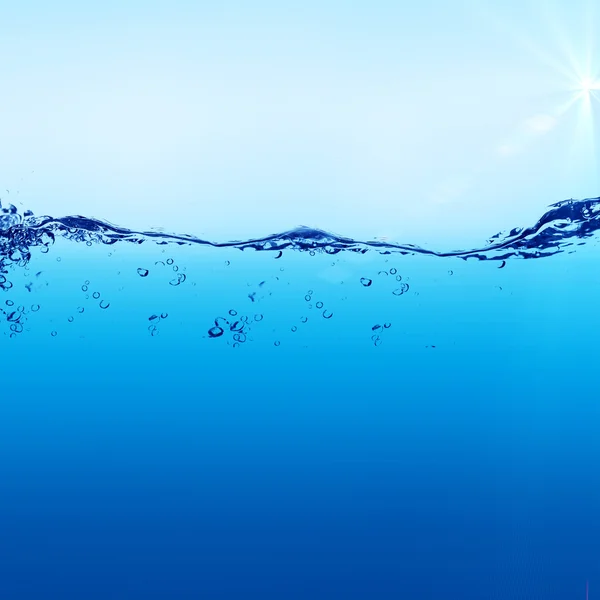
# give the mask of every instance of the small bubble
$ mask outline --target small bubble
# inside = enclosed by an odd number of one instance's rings
[[[275,341],[274,344],[276,346],[280,346],[280,341]]]
[[[71,322],[75,321],[74,320],[74,318],[75,317],[72,316],[68,317],[68,321]]]
[[[168,265],[172,265],[174,261],[173,260],[172,258],[168,258],[170,259],[166,259],[168,260],[166,261]]]
[[[57,334],[57,333],[56,331],[52,331],[51,334],[54,338]]]
[[[297,331],[297,327],[296,326],[292,326],[291,329],[292,332],[296,332]]]
[[[377,347],[381,345],[382,341],[381,339],[378,339],[374,341],[374,345]]]
[[[372,331],[376,331],[381,329],[381,325],[377,324],[372,327]]]
[[[159,334],[159,331],[157,327],[155,326],[154,326],[151,331],[151,336],[155,337],[156,336]]]
[[[86,244],[86,246],[90,247],[92,246],[92,242],[91,241],[87,241]],[[44,248],[46,251],[47,253],[48,249],[46,248]]]
[[[14,304],[15,303],[11,300],[6,300],[5,304],[8,306],[13,306]]]
[[[223,335],[224,331],[221,327],[216,326],[208,330],[208,333],[209,337],[214,338],[219,337]]]
[[[311,300],[311,296],[307,294],[308,295],[305,295],[304,299],[306,300],[304,301],[310,302]]]
[[[110,304],[108,301],[104,300],[102,300],[99,304],[100,308],[105,309],[109,308]]]
[[[244,323],[243,322],[238,320],[239,321],[235,321],[230,327],[230,330],[236,332],[240,332],[242,331],[244,327]]]
[[[388,272],[384,270],[383,271],[379,271],[378,274],[379,275],[383,275],[388,276]]]
[[[81,289],[83,290],[81,291],[87,292],[88,290],[88,286],[86,285],[82,285]]]
[[[84,312],[84,308],[82,307],[78,307],[78,309],[77,309],[79,313],[83,313]]]
[[[371,338],[372,341],[376,341],[376,340],[380,339],[380,336],[376,334],[374,335],[372,335]]]
[[[389,272],[391,273],[389,274],[395,275],[397,273],[397,269],[395,268],[391,268]]]
[[[86,285],[88,285],[91,283],[89,282],[91,281],[88,280],[84,281],[85,286]]]
[[[315,252],[316,251],[312,250],[309,252],[310,256],[315,256]]]
[[[172,269],[175,273],[176,272],[179,270],[179,267],[176,265],[174,265]]]
[[[367,287],[371,286],[372,282],[372,280],[364,277],[360,279],[361,284],[365,287]]]
[[[166,313],[161,313],[161,317],[162,319],[166,319],[168,317],[168,313],[164,312]]]
[[[385,330],[386,329],[389,329],[391,327],[391,323],[390,322],[386,322],[384,325]]]
[[[448,273],[448,275],[452,276],[453,275],[453,271],[451,270],[449,270]]]
[[[402,277],[401,275],[397,275],[396,278],[396,280],[400,282],[401,280],[402,282]]]
[[[403,295],[405,293],[409,290],[409,285],[405,283],[403,283],[401,287],[393,291],[393,294],[397,296]]]
[[[39,304],[35,304],[31,306],[31,310],[32,312],[36,312],[40,309],[40,305]]]
[[[57,257],[56,260],[57,262],[61,262],[61,257]]]
[[[261,314],[257,314],[254,316],[254,320],[258,322],[263,320],[263,315]]]
[[[98,292],[94,292],[92,296],[93,296],[94,299],[96,299],[100,298],[100,293]]]
[[[246,341],[246,335],[243,333],[242,332],[234,334],[233,338],[236,342],[243,343]]]
[[[230,266],[230,264],[231,264],[229,260],[228,260],[226,261],[225,262],[225,266]]]
[[[332,311],[324,310],[322,314],[325,319],[329,319],[332,318],[333,314],[333,312]]]
[[[157,321],[159,319],[158,315],[151,315],[148,320],[152,322],[153,321]]]
[[[177,286],[186,281],[186,275],[182,273],[179,273],[175,279],[173,279],[169,282],[171,286]]]
[[[323,302],[320,301],[316,303],[316,308],[320,309],[323,308]]]
[[[147,277],[149,273],[149,269],[139,268],[138,267],[137,272],[140,277]]]
[[[232,309],[230,310],[229,311],[229,315],[234,316],[238,315],[237,314],[237,311],[236,311]]]
[[[159,265],[163,266],[166,264],[162,261],[156,261],[155,264],[155,266]]]
[[[308,317],[305,316],[301,318],[301,322],[304,323],[306,323],[308,321]]]
[[[10,326],[10,330],[14,333],[19,334],[17,333],[22,333],[24,329],[22,324],[18,323],[12,323]]]

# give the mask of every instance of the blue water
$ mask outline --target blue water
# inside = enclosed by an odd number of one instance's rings
[[[575,599],[600,598],[600,408],[596,370],[600,297],[598,237],[600,199],[555,204],[532,226],[493,236],[479,248],[453,251],[353,240],[306,228],[258,240],[213,244],[187,236],[131,231],[91,219],[38,217],[7,207],[0,216],[0,318],[2,370],[0,405],[0,599],[119,599],[188,598],[331,599]]]

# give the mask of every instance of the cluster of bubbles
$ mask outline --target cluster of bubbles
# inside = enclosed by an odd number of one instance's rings
[[[393,281],[397,282],[397,287],[393,288],[392,294],[396,296],[400,296],[408,292],[410,288],[409,284],[403,281],[402,275],[398,274],[396,267],[392,267],[389,271],[383,270],[379,271],[378,274],[380,276],[387,277],[391,276]],[[360,282],[363,287],[371,287],[373,283],[373,280],[367,277],[360,278]]]
[[[148,326],[148,330],[151,336],[154,337],[159,334],[158,326],[160,322],[168,318],[168,313],[164,312],[159,315],[154,314],[147,318],[151,325]]]
[[[324,303],[322,301],[318,301],[313,305],[321,312],[322,318],[329,319],[333,317],[333,312],[330,310],[324,307]],[[308,305],[308,309],[313,309],[312,299],[314,291],[309,289],[304,298]],[[303,323],[306,323],[308,317],[304,317],[301,319]]]
[[[31,312],[34,313],[40,310],[40,305],[36,304],[32,304],[29,308],[25,308],[25,306],[15,306],[14,300],[7,299],[2,307],[0,307],[0,313],[5,321],[8,325],[9,332],[9,337],[13,338],[22,333],[23,333],[25,324],[27,320],[27,314]]]
[[[372,336],[371,334],[371,340],[375,346],[380,346],[382,342],[382,338],[381,335],[387,330],[391,329],[391,322],[386,322],[382,325],[380,324],[376,324],[371,327]]]
[[[169,258],[165,261],[160,260],[155,262],[155,266],[162,267],[169,267],[175,274],[173,278],[168,282],[172,286],[178,286],[186,281],[187,278],[185,274],[181,272],[179,266],[175,264],[173,258]],[[148,277],[150,273],[149,269],[142,267],[137,268],[137,273],[140,277],[144,278]]]
[[[238,347],[250,339],[249,334],[251,330],[251,325],[262,321],[264,317],[260,312],[252,316],[246,315],[239,315],[236,310],[231,309],[226,317],[221,316],[214,319],[214,324],[207,332],[209,338],[213,339],[222,337],[227,334],[231,341],[227,341],[235,347]]]

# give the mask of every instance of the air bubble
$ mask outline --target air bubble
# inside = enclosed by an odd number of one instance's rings
[[[333,314],[333,312],[332,311],[324,310],[322,314],[325,319],[329,319],[332,318]]]
[[[395,268],[391,268],[390,270],[390,274],[395,275],[397,273],[397,269]]]
[[[169,283],[173,286],[177,286],[184,282],[186,279],[186,275],[182,273],[179,273],[176,278],[171,280]]]
[[[237,311],[236,311],[232,309],[230,310],[229,311],[229,315],[234,316],[238,315],[237,314]]]
[[[15,303],[11,300],[6,300],[5,304],[8,306],[13,306],[14,304]]]
[[[57,333],[56,331],[52,331],[51,334],[54,338],[57,334]]]
[[[40,305],[39,304],[35,304],[31,306],[31,310],[32,312],[36,312],[40,309]]]
[[[98,292],[94,292],[92,295],[94,299],[99,299],[100,297],[100,293]]]
[[[149,273],[149,269],[139,268],[138,267],[137,272],[140,277],[147,277]]]
[[[306,323],[308,321],[308,317],[302,317],[301,320],[302,323]]]
[[[389,329],[391,327],[391,323],[390,322],[386,322],[384,325],[385,330],[386,329]]]
[[[109,308],[110,304],[108,301],[104,300],[102,300],[99,304],[99,305],[101,309],[105,309]]]
[[[168,313],[164,312],[166,313],[161,313],[161,317],[162,319],[166,319],[168,317]]]
[[[78,307],[78,309],[77,309],[79,313],[83,313],[84,312],[84,308],[82,307]]]
[[[151,315],[148,320],[152,322],[153,321],[157,321],[159,319],[158,315]]]
[[[254,320],[258,322],[263,320],[263,315],[261,314],[257,314],[254,316]]]
[[[174,259],[171,258],[167,259],[166,263],[169,265],[172,265],[174,261],[172,260]]]
[[[280,346],[280,341],[275,341],[274,344],[276,346]]]
[[[372,282],[372,280],[364,277],[360,279],[361,284],[365,287],[367,287],[371,286]]]
[[[304,301],[310,302],[311,300],[311,296],[307,294],[308,295],[305,295],[304,299],[306,300]]]
[[[296,326],[292,326],[291,329],[292,332],[296,332],[297,331],[297,327]]]
[[[377,324],[372,327],[372,331],[377,331],[381,329],[381,325]]]
[[[323,302],[320,301],[316,303],[316,308],[320,309],[323,308]]]
[[[87,292],[88,290],[88,286],[86,285],[82,285],[81,289],[83,290],[81,291]]]
[[[219,337],[223,335],[224,331],[221,327],[216,326],[208,330],[208,334],[210,338],[215,338]]]

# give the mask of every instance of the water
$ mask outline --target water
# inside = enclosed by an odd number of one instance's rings
[[[16,598],[290,598],[461,598],[584,598],[587,580],[590,599],[600,595],[600,475],[600,418],[595,365],[600,327],[597,231],[599,199],[554,204],[534,226],[494,236],[478,249],[448,252],[382,242],[362,242],[304,228],[263,239],[221,244],[156,232],[140,233],[82,217],[56,218],[20,215],[10,206],[0,215],[2,370],[0,412],[0,598]]]

